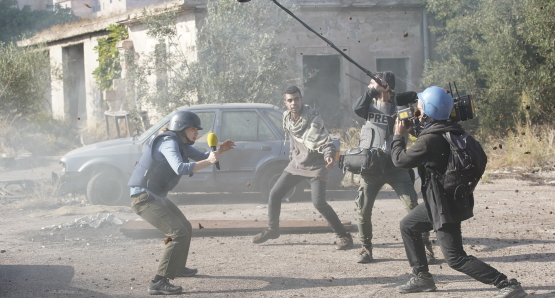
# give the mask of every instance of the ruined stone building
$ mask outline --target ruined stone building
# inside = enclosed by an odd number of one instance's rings
[[[19,8],[22,8],[29,5],[32,10],[37,10],[54,9],[54,6],[58,5],[63,8],[70,8],[76,16],[88,18],[92,18],[111,15],[119,13],[123,13],[129,10],[154,4],[166,2],[165,0],[17,0],[17,4]]]
[[[325,36],[361,65],[374,72],[390,70],[397,75],[397,92],[420,89],[424,63],[428,56],[430,44],[427,15],[421,0],[387,0],[377,1],[355,0],[298,0],[299,9],[296,13],[305,23],[320,30]],[[84,6],[97,16],[82,20],[74,26],[43,32],[19,43],[21,47],[45,42],[49,50],[52,65],[63,65],[63,80],[53,78],[51,91],[52,113],[59,118],[80,119],[90,125],[103,120],[106,107],[102,103],[103,97],[92,75],[93,70],[98,66],[97,55],[93,49],[97,44],[98,39],[105,37],[108,33],[105,29],[111,24],[121,24],[129,27],[129,38],[124,45],[138,52],[151,52],[157,42],[148,38],[144,26],[137,20],[141,10],[130,11],[131,8],[148,4],[169,5],[155,0],[53,0],[62,5],[68,4],[79,15]],[[323,76],[309,85],[301,86],[305,99],[324,97],[328,104],[342,113],[341,126],[351,125],[354,117],[351,106],[354,100],[366,90],[369,78],[320,39],[303,27],[296,25],[285,35],[279,36],[288,46],[296,62],[295,75],[303,77],[303,67],[321,69]],[[195,3],[178,3],[178,34],[182,36],[183,46],[194,48],[198,28],[206,12],[204,0],[199,0]],[[93,7],[88,9],[83,3]]]

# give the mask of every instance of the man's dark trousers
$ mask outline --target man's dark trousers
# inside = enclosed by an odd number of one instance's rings
[[[336,213],[330,205],[325,201],[326,183],[318,178],[313,178],[291,174],[291,173],[284,171],[273,187],[270,192],[268,212],[269,218],[269,228],[275,230],[279,229],[279,220],[281,209],[282,200],[289,191],[298,184],[307,178],[310,179],[311,189],[311,194],[312,202],[314,206],[326,220],[336,234],[340,237],[346,235],[347,233],[344,227],[341,223]]]
[[[437,231],[437,238],[445,258],[449,266],[458,271],[466,274],[483,283],[496,285],[507,278],[504,274],[487,264],[470,255],[467,255],[463,248],[460,222],[456,223],[444,224],[442,228]],[[429,271],[421,233],[432,230],[432,224],[429,219],[427,210],[425,204],[420,204],[409,213],[400,223],[400,227],[407,257],[412,268],[414,274]]]

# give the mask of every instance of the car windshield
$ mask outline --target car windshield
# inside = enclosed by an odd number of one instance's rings
[[[147,131],[140,135],[140,137],[138,139],[139,142],[143,142],[151,136],[156,132],[158,131],[165,125],[169,122],[169,120],[174,113],[171,113],[165,117],[160,121],[148,129]]]

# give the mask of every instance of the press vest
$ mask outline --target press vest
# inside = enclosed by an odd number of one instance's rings
[[[181,175],[177,175],[166,159],[160,163],[153,158],[153,146],[156,140],[168,136],[177,142],[180,152],[184,159],[184,162],[188,162],[185,152],[185,145],[176,133],[171,131],[167,131],[154,137],[149,144],[146,152],[144,152],[141,158],[137,163],[131,176],[128,186],[133,187],[139,187],[147,189],[157,195],[164,197],[176,186],[181,178]]]
[[[390,154],[391,150],[391,143],[393,135],[392,131],[394,123],[393,119],[390,115],[394,114],[394,105],[390,103],[387,103],[374,99],[373,105],[369,106],[367,120],[361,129],[360,142],[359,147],[364,149],[377,148],[381,148],[385,153]]]

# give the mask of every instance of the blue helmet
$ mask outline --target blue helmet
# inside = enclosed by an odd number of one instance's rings
[[[453,109],[454,103],[452,96],[444,89],[440,87],[435,86],[431,86],[426,89],[421,93],[417,94],[418,98],[422,101],[423,104],[424,114],[436,120],[448,120]]]

